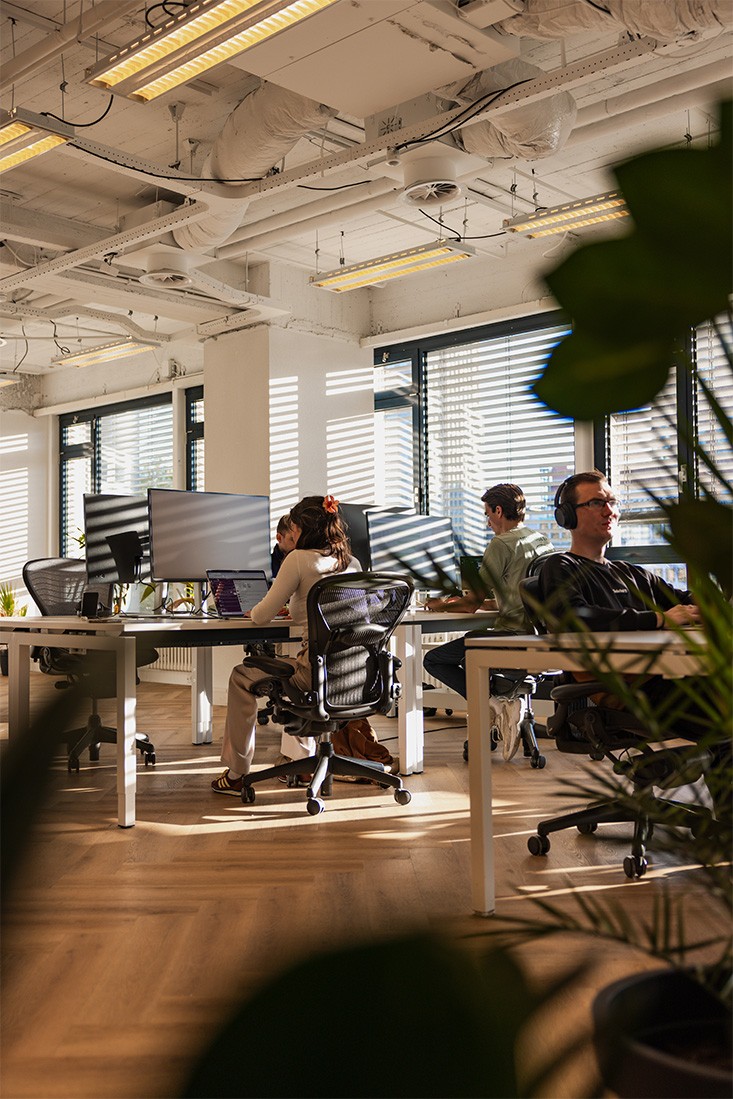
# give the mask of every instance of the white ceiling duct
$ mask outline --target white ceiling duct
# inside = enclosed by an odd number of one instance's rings
[[[272,84],[263,84],[246,97],[230,115],[204,163],[201,176],[237,186],[243,181],[261,179],[284,157],[305,134],[322,126],[336,111],[305,97]],[[233,199],[231,210],[218,211],[194,225],[184,226],[172,234],[180,248],[191,250],[207,250],[222,244],[239,228],[250,200]]]
[[[562,38],[582,31],[610,31],[624,29],[638,35],[652,37],[662,41],[673,41],[685,35],[696,35],[708,31],[723,31],[726,11],[730,11],[730,0],[665,0],[661,2],[646,0],[603,0],[603,5],[590,3],[585,0],[525,0],[524,11],[499,23],[495,29],[509,34],[544,39]]]
[[[457,136],[459,142],[466,151],[486,158],[515,156],[530,160],[554,154],[563,146],[574,126],[577,112],[575,101],[568,92],[559,92],[540,101],[517,107],[490,120],[486,120],[462,127]],[[481,98],[542,76],[542,70],[520,59],[512,59],[475,75],[468,83],[451,85],[441,90],[440,94],[459,102],[476,103]]]

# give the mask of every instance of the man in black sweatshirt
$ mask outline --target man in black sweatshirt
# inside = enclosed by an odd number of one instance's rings
[[[540,596],[548,624],[554,629],[577,630],[579,622],[590,631],[628,631],[691,627],[699,624],[699,613],[690,592],[676,589],[643,568],[624,562],[606,560],[605,551],[614,534],[619,518],[619,504],[604,475],[596,470],[571,476],[558,489],[555,499],[555,517],[558,524],[572,531],[571,551],[549,555],[544,558],[539,574]],[[639,685],[657,713],[662,708],[674,714],[673,728],[677,734],[698,739],[709,730],[709,724],[690,691],[690,681],[667,680],[652,675]]]

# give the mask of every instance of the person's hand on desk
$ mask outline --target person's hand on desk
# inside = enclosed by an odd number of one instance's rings
[[[693,604],[679,604],[664,612],[657,612],[657,624],[658,628],[680,628],[693,627],[700,624],[700,615],[699,608]]]
[[[428,600],[426,609],[434,611],[442,611],[452,613],[474,613],[479,610],[496,610],[496,602],[491,599],[487,599],[482,602],[476,600],[476,598],[470,595],[460,595],[437,598]]]

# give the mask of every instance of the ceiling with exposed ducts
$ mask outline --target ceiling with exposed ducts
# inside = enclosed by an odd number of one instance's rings
[[[505,219],[609,190],[609,166],[640,148],[715,140],[716,102],[731,92],[732,0],[336,0],[299,23],[146,103],[90,84],[89,70],[127,44],[197,7],[193,1],[142,4],[140,0],[0,0],[0,107],[64,120],[75,129],[70,141],[0,174],[0,324],[2,371],[37,374],[53,370],[61,348],[86,349],[124,335],[165,342],[184,339],[198,341],[253,324],[287,320],[291,304],[270,295],[269,268],[281,264],[310,275],[433,242],[441,236],[469,238],[479,260],[500,265],[521,254],[531,268],[539,242],[507,235]]]

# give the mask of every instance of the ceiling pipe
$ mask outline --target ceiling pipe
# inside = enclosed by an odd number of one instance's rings
[[[731,64],[729,58],[634,90],[590,105],[577,111],[576,129],[641,106],[645,106],[684,92],[703,92],[705,88],[724,80],[730,81],[731,73]]]
[[[269,232],[254,235],[235,244],[226,244],[215,252],[216,259],[235,259],[254,251],[258,251],[292,239],[295,236],[352,220],[384,206],[385,201],[398,194],[400,188],[396,188],[391,194],[382,194],[344,208],[289,224]]]
[[[692,91],[647,104],[626,112],[574,130],[566,143],[566,147],[593,141],[608,134],[614,134],[623,129],[694,107],[709,104],[713,100],[725,98],[730,92],[730,81],[728,77],[717,84],[713,84],[696,92]]]
[[[117,22],[123,17],[139,9],[140,5],[139,0],[105,0],[101,4],[82,13],[79,18],[72,20],[61,26],[57,33],[24,51],[3,66],[2,76],[0,80],[0,92],[3,92],[29,75],[41,64],[55,59],[72,43],[78,39],[92,36],[103,29],[108,23]]]
[[[366,199],[388,194],[394,190],[395,185],[393,179],[379,179],[336,193],[330,193],[325,197],[259,220],[250,222],[233,234],[227,242],[226,247],[249,239],[260,234],[292,225],[294,216],[301,222],[307,217],[316,216],[362,203]]]

